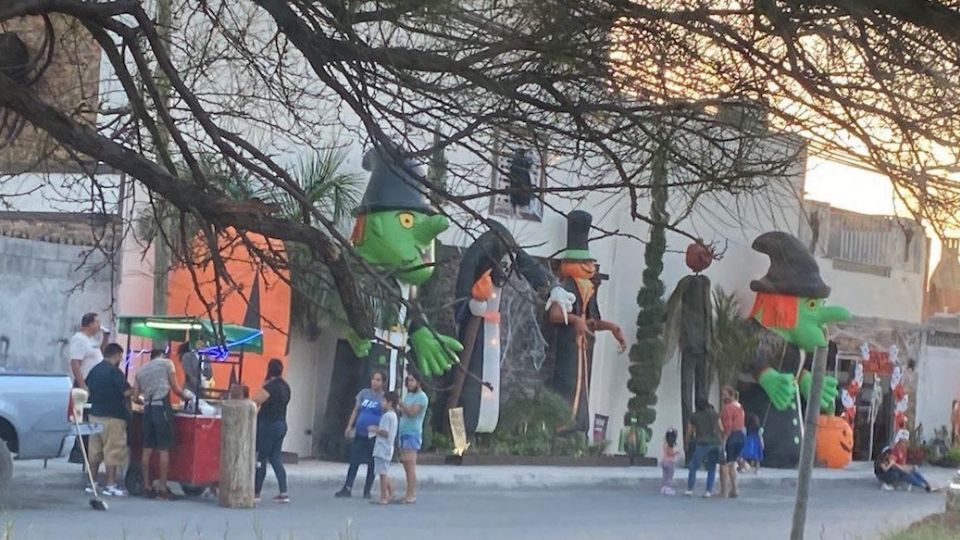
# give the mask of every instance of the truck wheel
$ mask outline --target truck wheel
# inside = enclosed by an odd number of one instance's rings
[[[4,495],[8,490],[12,480],[12,473],[13,465],[12,454],[7,445],[6,441],[0,440],[0,496]]]
[[[124,481],[127,492],[132,496],[140,496],[143,492],[143,478],[141,469],[138,464],[129,464]]]

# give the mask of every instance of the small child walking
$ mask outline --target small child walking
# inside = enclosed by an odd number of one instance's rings
[[[760,425],[759,418],[754,414],[748,414],[746,418],[746,436],[743,449],[740,457],[745,463],[744,472],[750,471],[758,474],[763,458],[763,452],[764,448],[762,436],[762,429]]]
[[[392,391],[384,394],[381,406],[383,412],[378,426],[370,426],[368,430],[376,435],[373,453],[374,461],[374,471],[380,480],[380,497],[378,503],[382,505],[390,504],[394,496],[394,492],[389,473],[389,468],[392,460],[398,428],[398,417],[396,411],[399,401],[399,395]]]
[[[676,465],[677,459],[681,452],[677,447],[678,431],[674,428],[669,428],[666,433],[663,445],[661,464],[662,474],[661,494],[666,495],[674,495],[675,492],[672,486]]]

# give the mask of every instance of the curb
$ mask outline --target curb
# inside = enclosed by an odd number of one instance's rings
[[[419,476],[418,483],[421,487],[440,488],[447,490],[487,489],[502,490],[523,490],[527,491],[557,489],[590,488],[627,490],[632,489],[659,489],[660,479],[651,477],[561,478],[532,475],[518,475],[511,478],[485,478],[467,474],[455,474],[449,477],[439,478],[424,476]],[[876,481],[873,477],[843,477],[839,478],[812,478],[812,487],[859,487],[869,489],[878,487]],[[752,478],[740,477],[739,486],[751,489],[796,489],[797,478]],[[343,477],[316,477],[287,475],[291,481],[322,486],[335,490],[343,485]],[[678,475],[674,483],[679,485],[685,481],[685,475]],[[699,474],[698,483],[702,485],[705,480],[705,474]],[[397,477],[402,478],[401,470]]]

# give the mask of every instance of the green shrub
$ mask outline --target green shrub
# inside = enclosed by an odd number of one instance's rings
[[[512,396],[504,400],[498,427],[494,433],[486,435],[478,435],[471,449],[481,454],[490,455],[535,456],[570,456],[577,457],[601,455],[607,444],[591,445],[581,433],[563,432],[563,428],[570,426],[573,420],[570,406],[562,396],[551,391],[543,389],[532,396]]]

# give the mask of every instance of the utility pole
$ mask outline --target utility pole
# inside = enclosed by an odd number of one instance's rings
[[[153,237],[154,259],[153,314],[162,315],[167,314],[168,272],[171,262],[170,248],[167,244],[167,234],[171,229],[169,220],[164,212],[159,215],[155,215],[157,232]],[[172,32],[172,13],[171,0],[157,0],[157,31],[165,48],[169,51],[169,44]],[[171,83],[158,65],[153,77],[158,87],[160,98],[160,106],[167,107],[170,101]],[[160,136],[154,143],[156,154],[168,153],[169,141],[169,135],[163,123],[157,123]],[[169,171],[176,176],[177,171]],[[158,206],[165,209],[166,205]]]
[[[811,390],[808,399],[804,421],[805,425],[799,466],[797,490],[790,540],[803,540],[810,485],[814,463],[816,440],[816,435],[820,410],[820,401],[825,375],[828,351],[824,346],[815,350],[814,355]]]

